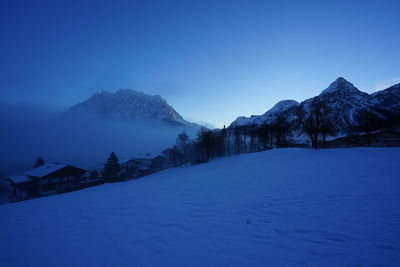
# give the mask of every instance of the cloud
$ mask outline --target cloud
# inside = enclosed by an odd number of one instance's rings
[[[0,173],[12,174],[30,168],[37,157],[42,156],[47,162],[59,162],[71,164],[90,169],[100,166],[111,152],[115,152],[121,159],[127,159],[139,153],[149,153],[156,155],[165,149],[172,146],[175,142],[177,135],[184,130],[191,136],[195,136],[198,128],[190,127],[170,127],[156,122],[140,121],[130,121],[105,120],[80,114],[72,117],[61,116],[42,110],[28,107],[0,106],[0,119],[2,126],[0,133]]]
[[[400,82],[400,77],[396,77],[398,78],[389,79],[391,80],[386,80],[380,83],[376,84],[373,90],[374,92],[382,90],[392,86]]]
[[[185,119],[190,122],[195,123],[201,126],[203,126],[210,129],[214,129],[217,127],[213,124],[202,120],[197,119],[189,118],[191,117],[186,117]]]

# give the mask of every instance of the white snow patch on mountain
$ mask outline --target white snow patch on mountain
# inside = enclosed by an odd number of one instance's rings
[[[331,83],[329,87],[322,91],[320,95],[328,94],[331,93],[335,92],[339,90],[344,91],[353,92],[353,93],[358,91],[358,89],[354,87],[354,85],[342,77],[338,77],[333,83]]]
[[[80,115],[87,113],[91,115],[94,115],[100,118],[116,120],[142,120],[157,121],[173,125],[182,126],[190,124],[190,123],[186,121],[169,105],[165,99],[158,95],[150,95],[137,91],[129,89],[121,89],[114,93],[106,91],[96,93],[89,99],[70,108],[65,115],[72,116]]]
[[[272,122],[279,114],[288,110],[293,107],[300,105],[297,101],[293,100],[283,100],[274,105],[273,107],[262,115],[253,115],[249,117],[239,116],[229,127],[233,127],[249,125],[262,125],[262,124],[267,122],[268,123]]]

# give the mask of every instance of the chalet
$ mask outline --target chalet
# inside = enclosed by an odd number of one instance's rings
[[[86,188],[92,186],[99,185],[104,183],[104,179],[101,177],[97,171],[90,171],[92,172],[87,172],[83,175],[81,176],[80,183],[82,188]]]
[[[159,155],[153,158],[149,155],[145,155],[147,156],[133,158],[122,163],[121,166],[120,177],[125,180],[134,178],[146,175],[165,169],[166,161],[165,157]]]
[[[154,171],[159,171],[164,169],[167,168],[167,164],[168,165],[166,157],[159,155],[152,159],[151,165],[151,169]]]
[[[25,172],[23,174],[29,177],[33,181],[36,191],[35,193],[40,196],[42,195],[46,195],[74,190],[79,188],[81,176],[86,172],[86,170],[73,166],[69,165],[57,164],[45,164],[43,165]]]
[[[80,184],[82,175],[86,172],[85,170],[71,165],[53,164],[45,164],[43,165],[25,172],[21,175],[11,176],[7,178],[13,189],[13,201],[23,200],[34,197],[41,196],[70,191],[77,189],[82,185]]]
[[[14,176],[11,176],[6,179],[11,185],[12,187],[12,201],[16,201],[25,200],[27,199],[34,194],[34,191],[33,182],[28,176],[24,175],[18,175]]]
[[[151,165],[151,158],[133,158],[129,160],[122,163],[121,166],[120,177],[123,179],[130,179],[138,177],[143,176],[150,173]]]

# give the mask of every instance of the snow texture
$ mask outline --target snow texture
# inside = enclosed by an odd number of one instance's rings
[[[354,85],[342,77],[338,77],[333,83],[331,83],[329,87],[322,91],[320,95],[329,94],[334,93],[340,91],[346,91],[351,93],[356,94],[358,93],[358,89],[354,87]]]
[[[186,121],[169,105],[165,99],[158,95],[150,95],[137,91],[129,89],[121,89],[114,93],[104,91],[95,94],[89,99],[70,108],[70,110],[64,115],[71,116],[76,116],[86,113],[95,115],[101,118],[113,119],[136,120],[144,120],[159,121],[167,124],[183,126],[191,123]]]
[[[400,260],[400,148],[358,148],[352,149],[307,150],[303,149],[280,149],[219,159],[209,163],[190,167],[175,168],[125,183],[107,184],[69,193],[0,206],[0,266],[223,266],[399,266]]]
[[[275,120],[278,115],[290,109],[291,108],[296,107],[300,104],[297,101],[293,100],[284,100],[279,102],[269,110],[262,115],[253,115],[249,117],[246,117],[242,116],[237,118],[230,126],[230,127],[234,127],[250,125],[261,125],[265,123],[270,123]]]
[[[28,176],[22,175],[14,175],[16,176],[12,176],[8,177],[12,182],[18,184],[16,183],[20,183],[29,182],[31,180]]]
[[[38,167],[25,172],[23,173],[26,175],[34,177],[39,177],[39,178],[43,177],[47,175],[63,168],[67,166],[68,165],[61,164],[57,164],[49,163]]]

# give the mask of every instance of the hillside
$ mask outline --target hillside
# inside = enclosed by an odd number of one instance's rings
[[[190,167],[175,168],[125,183],[108,184],[66,194],[53,196],[0,206],[0,266],[304,266],[396,266],[400,261],[400,189],[399,166],[400,148],[358,148],[317,150],[295,149],[280,149],[219,159],[209,163]]]

